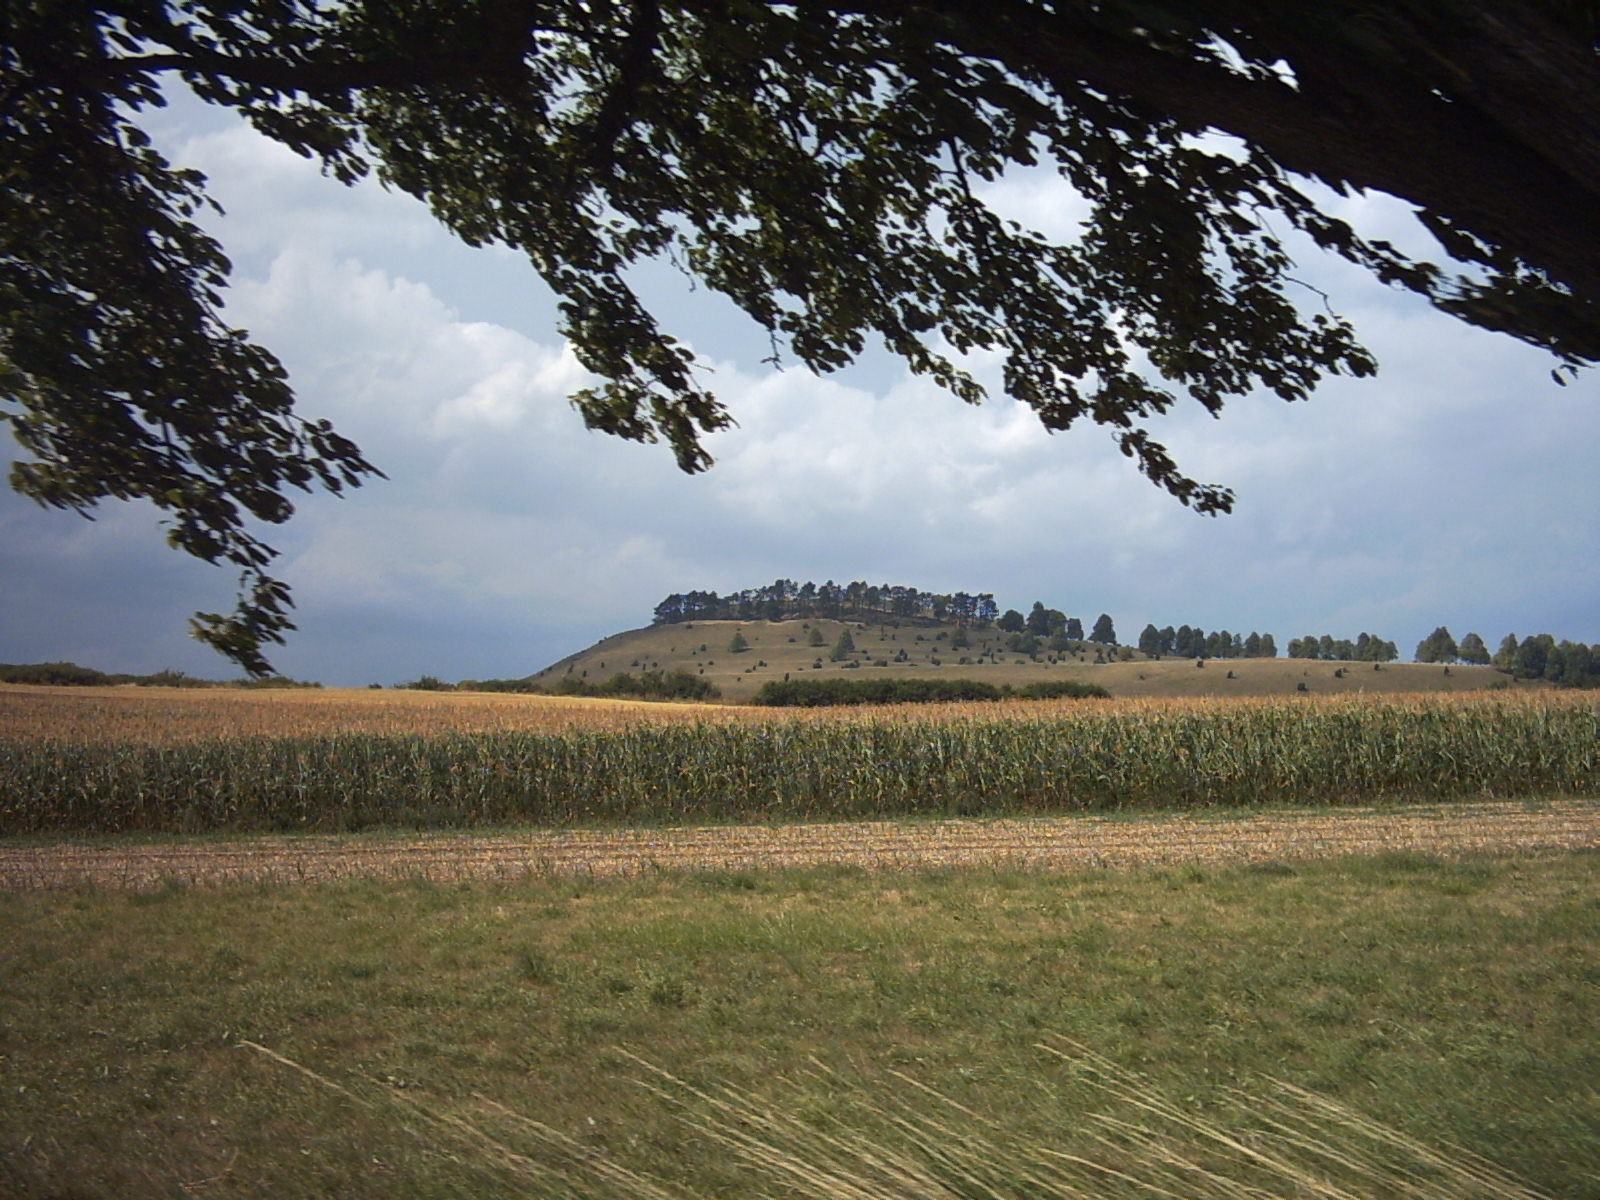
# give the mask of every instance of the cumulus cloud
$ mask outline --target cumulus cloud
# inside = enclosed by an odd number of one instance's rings
[[[732,589],[783,577],[901,582],[939,589],[993,590],[1005,607],[1042,599],[1087,620],[1106,610],[1129,638],[1147,621],[1299,635],[1377,633],[1407,648],[1439,622],[1496,639],[1511,628],[1600,641],[1594,516],[1600,485],[1586,458],[1600,427],[1594,379],[1557,390],[1540,354],[1433,314],[1341,265],[1305,258],[1304,277],[1354,320],[1384,365],[1378,380],[1333,380],[1304,405],[1254,395],[1230,404],[1219,422],[1191,403],[1151,426],[1193,476],[1234,486],[1240,503],[1230,518],[1199,518],[1157,490],[1093,427],[1050,436],[1027,409],[1000,396],[975,409],[880,360],[828,379],[760,364],[761,339],[700,293],[674,303],[671,272],[649,274],[649,294],[699,351],[739,426],[708,439],[718,464],[705,476],[682,476],[665,447],[633,445],[587,431],[565,398],[585,381],[529,268],[508,254],[455,246],[416,203],[369,185],[350,192],[241,126],[169,129],[176,151],[209,172],[230,214],[217,228],[239,265],[228,313],[285,360],[308,415],[329,417],[390,475],[343,500],[308,497],[292,525],[271,532],[298,600],[300,632],[274,659],[286,672],[337,683],[525,674],[615,629],[644,623],[663,594],[694,588]],[[162,550],[148,511],[117,508],[94,530],[1,502],[2,658],[63,657],[129,670],[174,666],[228,673],[214,657],[174,661],[187,610],[224,604],[233,579]],[[991,189],[1006,214],[1055,236],[1070,236],[1082,207],[1054,177],[1034,172]],[[1410,221],[1407,213],[1353,199],[1368,224]],[[993,386],[995,365],[978,357],[972,369]]]

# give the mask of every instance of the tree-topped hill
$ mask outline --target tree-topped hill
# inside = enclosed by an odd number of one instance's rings
[[[747,703],[768,683],[862,679],[968,681],[1020,691],[1034,684],[1070,681],[1102,687],[1117,697],[1210,695],[1252,696],[1359,691],[1373,693],[1527,686],[1489,667],[1434,664],[1336,662],[1282,657],[1245,659],[1151,658],[1130,646],[1046,637],[1007,631],[997,621],[985,628],[902,618],[873,621],[811,617],[771,621],[758,617],[746,620],[710,618],[660,623],[610,636],[537,672],[518,689],[558,692],[571,688],[605,688],[616,674],[681,673],[716,688],[724,702]]]
[[[840,585],[831,580],[821,584],[780,579],[767,586],[742,590],[723,597],[713,590],[671,594],[654,608],[655,625],[702,620],[780,620],[817,618],[875,623],[885,621],[944,623],[985,626],[997,620],[1000,615],[992,593],[971,594],[963,592],[940,594],[902,585],[871,584],[861,581]]]
[[[1089,642],[1105,647],[1121,645],[1111,616],[1102,612],[1086,634],[1084,621],[1036,600],[1026,615],[1014,608],[1001,612],[992,593],[937,593],[910,586],[856,582],[840,585],[831,580],[820,585],[780,578],[770,585],[746,589],[723,596],[713,590],[671,594],[654,608],[654,626],[714,620],[748,621],[827,620],[872,624],[943,626],[980,630],[992,628],[1014,635],[1006,649],[1032,655],[1044,645],[1060,653],[1070,644]],[[1140,636],[1138,651],[1154,658],[1175,654],[1190,657],[1276,657],[1277,651],[1272,635],[1213,633],[1188,626],[1158,630],[1150,624]]]

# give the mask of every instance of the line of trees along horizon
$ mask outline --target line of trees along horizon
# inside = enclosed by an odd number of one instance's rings
[[[1514,633],[1507,634],[1492,656],[1480,635],[1471,632],[1457,642],[1446,627],[1440,626],[1419,644],[1415,656],[1418,662],[1464,663],[1471,665],[1490,665],[1518,679],[1540,680],[1565,687],[1600,688],[1600,643],[1590,645],[1563,639],[1559,642],[1547,632],[1518,639]]]
[[[1221,630],[1208,633],[1201,628],[1183,625],[1175,629],[1171,625],[1159,630],[1151,623],[1140,634],[1138,649],[1151,657],[1220,658],[1275,658],[1279,654],[1273,634],[1252,632],[1247,635]]]
[[[701,620],[779,620],[808,618],[865,621],[902,619],[997,629],[1013,635],[1120,646],[1111,616],[1101,613],[1086,638],[1082,621],[1036,600],[1027,615],[1014,608],[1000,612],[991,593],[936,593],[910,586],[853,582],[844,585],[779,579],[769,586],[741,590],[723,597],[713,590],[671,594],[654,608],[654,625]],[[1417,645],[1415,662],[1448,665],[1490,665],[1517,678],[1588,688],[1600,686],[1600,646],[1555,639],[1548,632],[1521,638],[1509,633],[1492,656],[1480,634],[1470,632],[1458,642],[1443,625]],[[1137,650],[1153,658],[1277,658],[1280,652],[1272,633],[1245,634],[1186,625],[1158,628],[1149,622],[1138,637]],[[1288,659],[1385,663],[1401,658],[1396,643],[1364,631],[1353,639],[1313,634],[1288,641]]]
[[[933,593],[912,587],[856,581],[841,586],[830,580],[822,584],[781,579],[767,586],[746,589],[723,596],[712,590],[670,594],[654,609],[654,624],[668,624],[699,620],[779,620],[814,617],[824,619],[902,619],[982,625],[997,621],[999,613],[992,593]]]
[[[723,596],[712,590],[670,594],[654,610],[653,624],[671,624],[695,620],[876,619],[908,619],[984,627],[992,625],[1005,633],[1120,646],[1111,615],[1101,613],[1086,636],[1083,621],[1036,600],[1027,615],[1013,608],[1000,614],[992,593],[935,593],[909,586],[855,582],[840,586],[831,580],[821,585],[780,579],[765,587],[746,589]],[[1151,624],[1142,632],[1137,649],[1154,657],[1277,657],[1278,650],[1272,634],[1242,635],[1187,626],[1159,630]]]

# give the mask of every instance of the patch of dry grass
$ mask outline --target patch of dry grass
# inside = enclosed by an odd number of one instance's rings
[[[821,1066],[758,1090],[690,1083],[630,1054],[647,1090],[678,1114],[688,1138],[721,1150],[755,1182],[780,1194],[848,1200],[1135,1200],[1276,1200],[1288,1196],[1319,1200],[1549,1200],[1525,1181],[1457,1145],[1433,1146],[1325,1096],[1271,1077],[1229,1089],[1210,1107],[1164,1094],[1148,1080],[1069,1040],[1056,1038],[1038,1046],[1107,1098],[1061,1141],[1035,1141],[897,1070],[870,1084]],[[485,1163],[524,1196],[576,1200],[695,1200],[699,1193],[639,1170],[542,1121],[486,1097],[448,1106],[391,1089],[353,1088],[248,1040],[244,1048],[369,1112],[416,1126],[424,1138]],[[826,1095],[831,1113],[819,1121],[817,1097]]]
[[[900,872],[936,867],[994,867],[1057,871],[1297,861],[1345,854],[1410,853],[1445,855],[1600,848],[1600,800],[1555,800],[1406,809],[1281,812],[1117,819],[1094,817],[704,827],[631,830],[530,830],[517,833],[266,837],[237,837],[221,842],[0,845],[0,887],[149,889],[167,886],[250,882],[303,884],[362,878],[447,882],[532,877],[600,878],[677,871],[738,871],[833,866]]]

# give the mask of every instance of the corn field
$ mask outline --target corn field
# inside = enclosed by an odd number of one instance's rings
[[[338,705],[307,708],[280,733],[241,717],[217,725],[217,701],[166,708],[150,723],[69,720],[58,703],[45,718],[29,719],[30,697],[15,689],[0,699],[0,836],[64,832],[342,831],[376,827],[432,829],[524,824],[554,827],[956,816],[1450,800],[1600,792],[1600,711],[1592,697],[1568,694],[1293,701],[1055,702],[796,714],[706,708],[592,709],[593,719],[524,699],[522,709],[498,704],[494,721],[419,719],[440,709],[391,707],[392,727],[338,719]],[[186,712],[205,733],[183,728]]]

